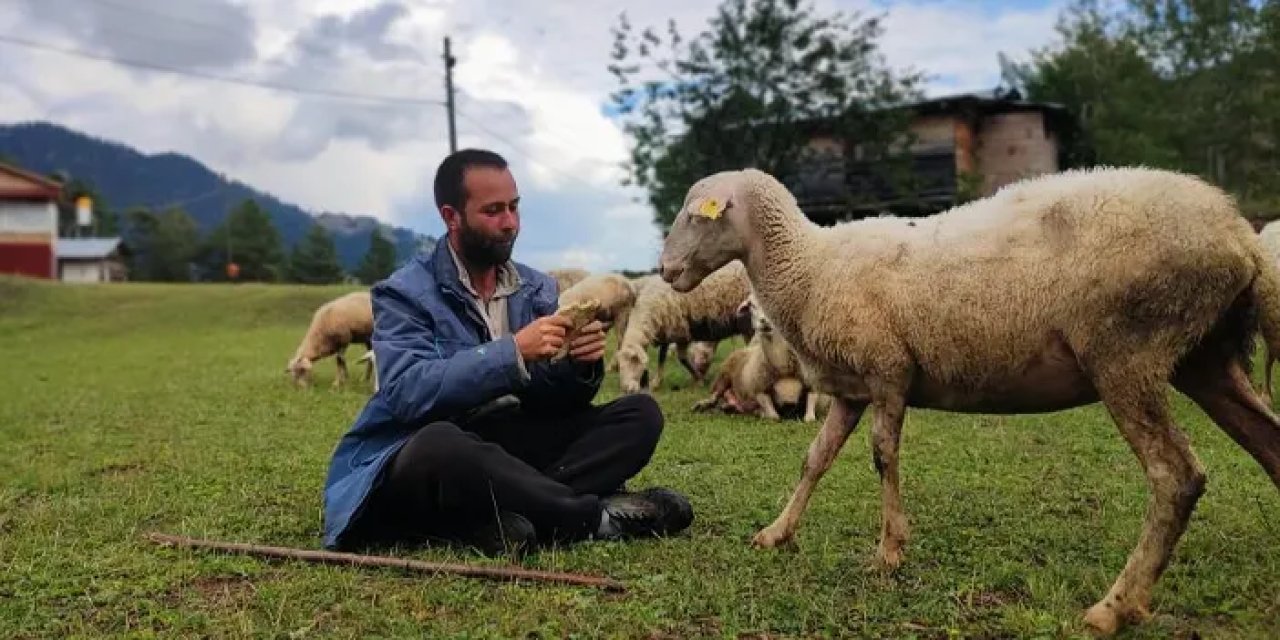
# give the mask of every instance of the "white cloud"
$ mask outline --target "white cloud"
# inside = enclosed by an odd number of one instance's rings
[[[455,53],[459,144],[489,146],[509,157],[526,198],[526,222],[517,254],[543,267],[572,263],[591,268],[649,268],[661,247],[651,212],[638,192],[618,186],[629,143],[617,125],[599,112],[615,85],[606,68],[613,39],[609,31],[624,8],[634,26],[662,29],[673,16],[685,37],[700,30],[717,5],[674,0],[581,2],[577,0],[458,2],[450,0],[256,0],[252,1],[204,0],[229,21],[247,13],[254,23],[250,45],[257,59],[242,60],[237,49],[205,57],[231,65],[211,72],[325,90],[437,100],[443,98],[442,37],[450,33]],[[428,104],[382,104],[308,96],[133,69],[0,43],[0,123],[43,118],[150,152],[173,151],[190,155],[217,170],[307,208],[372,215],[430,233],[441,232],[431,199],[431,175],[448,148],[444,108]],[[1060,0],[984,10],[990,3],[917,0],[887,4],[870,0],[818,0],[819,9],[888,11],[884,49],[891,65],[911,65],[939,76],[930,92],[991,88],[997,79],[996,51],[1020,54],[1049,40]],[[163,54],[185,46],[159,15],[184,9],[121,0],[105,18],[147,35],[148,47],[140,48],[137,35],[115,33],[107,44],[71,39],[67,28],[24,2],[0,4],[0,28],[39,42],[115,55],[124,50],[136,57],[153,50],[157,64],[175,64],[182,57]],[[184,12],[190,29],[214,19],[193,10]]]

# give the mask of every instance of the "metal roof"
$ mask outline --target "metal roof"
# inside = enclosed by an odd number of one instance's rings
[[[59,238],[56,242],[56,259],[99,259],[106,258],[120,246],[121,240],[118,236],[109,238]]]

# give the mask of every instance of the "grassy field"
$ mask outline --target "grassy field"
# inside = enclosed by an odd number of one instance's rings
[[[316,365],[320,387],[300,392],[289,387],[282,372],[315,306],[342,289],[259,286],[35,286],[0,280],[0,637],[200,636],[343,637],[741,637],[1056,638],[1082,635],[1081,615],[1109,586],[1136,540],[1148,493],[1139,465],[1100,406],[1045,416],[1004,417],[909,412],[902,447],[903,492],[912,532],[904,566],[890,577],[869,568],[879,523],[879,484],[869,458],[866,418],[820,486],[799,531],[797,550],[759,551],[749,547],[750,536],[775,516],[792,488],[816,425],[690,414],[688,408],[704,391],[687,388],[684,372],[670,365],[669,379],[683,389],[657,393],[668,415],[664,440],[636,486],[659,483],[687,492],[698,515],[689,533],[659,542],[597,543],[544,551],[525,560],[527,567],[608,575],[629,585],[627,594],[270,561],[158,547],[139,538],[146,531],[311,548],[320,546],[321,490],[329,454],[370,391],[357,375],[352,389],[332,391],[333,360]],[[1154,597],[1155,619],[1122,638],[1280,638],[1280,497],[1256,464],[1179,395],[1174,406],[1209,474],[1208,489]],[[403,554],[422,559],[498,563],[455,551],[411,548]],[[617,396],[616,380],[608,379],[599,400]]]

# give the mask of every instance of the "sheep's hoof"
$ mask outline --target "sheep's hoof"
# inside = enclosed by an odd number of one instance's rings
[[[1124,623],[1138,624],[1144,622],[1150,618],[1151,614],[1146,607],[1139,605],[1131,605],[1123,608],[1109,594],[1106,599],[1092,606],[1085,614],[1084,621],[1093,635],[1099,637],[1106,637],[1114,635]]]
[[[875,557],[875,566],[880,570],[887,573],[895,571],[902,564],[903,552],[901,546],[890,548],[882,544],[878,548]]]
[[[761,549],[775,548],[786,545],[789,546],[792,544],[792,536],[778,531],[772,526],[759,531],[753,538],[752,543],[754,547]]]

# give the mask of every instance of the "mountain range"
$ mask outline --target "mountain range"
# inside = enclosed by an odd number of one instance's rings
[[[369,215],[354,215],[335,212],[311,212],[244,183],[228,180],[193,158],[175,153],[144,154],[123,144],[90,136],[58,125],[44,122],[29,122],[0,126],[0,157],[7,157],[24,169],[49,176],[57,174],[89,183],[112,211],[124,211],[140,206],[149,208],[177,203],[194,218],[202,235],[218,226],[233,208],[250,197],[270,215],[287,249],[303,237],[312,224],[319,223],[331,233],[341,263],[348,272],[355,270],[368,248],[370,233],[378,227],[397,249],[397,262],[402,262],[419,250],[434,247],[435,238],[401,227],[386,225]]]

